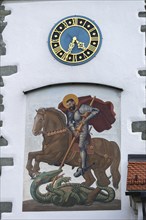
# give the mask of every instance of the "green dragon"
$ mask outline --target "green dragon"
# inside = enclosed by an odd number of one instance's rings
[[[86,186],[78,183],[70,183],[71,178],[69,177],[57,176],[62,172],[62,168],[57,170],[47,172],[43,172],[34,179],[30,187],[30,192],[33,199],[41,203],[53,204],[57,206],[65,206],[67,207],[77,205],[91,205],[94,201],[98,201],[106,203],[113,201],[115,197],[115,192],[113,188],[109,187],[105,187],[97,186],[97,188],[89,187]],[[47,183],[49,183],[46,187],[47,192],[45,193],[41,193],[39,189],[39,187]],[[56,177],[56,181],[53,185],[52,182]]]

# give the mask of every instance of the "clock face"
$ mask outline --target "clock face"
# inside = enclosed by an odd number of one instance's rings
[[[49,42],[48,42],[50,50],[53,56],[59,61],[65,64],[72,65],[77,65],[85,63],[91,60],[98,52],[100,48],[102,39],[100,30],[98,26],[93,21],[88,18],[81,16],[71,16],[66,18],[65,18],[58,22],[52,29],[49,36]]]

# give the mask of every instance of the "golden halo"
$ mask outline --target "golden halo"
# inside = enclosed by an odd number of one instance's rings
[[[64,97],[62,102],[64,107],[67,108],[69,107],[66,105],[68,100],[72,99],[73,101],[74,99],[75,105],[79,105],[78,104],[79,101],[77,96],[73,94],[69,94]]]

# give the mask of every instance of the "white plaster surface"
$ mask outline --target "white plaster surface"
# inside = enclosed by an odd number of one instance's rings
[[[5,110],[1,115],[3,122],[3,126],[1,130],[2,136],[8,140],[9,145],[1,149],[1,157],[14,157],[14,167],[2,167],[1,188],[1,201],[13,201],[13,206],[12,213],[6,213],[2,214],[2,219],[91,219],[132,220],[135,218],[129,204],[129,198],[125,196],[127,171],[127,164],[128,154],[142,154],[146,153],[146,149],[145,142],[141,140],[141,133],[132,133],[131,124],[134,121],[144,120],[142,109],[145,105],[145,79],[139,76],[137,71],[145,66],[144,53],[144,35],[140,31],[140,25],[144,24],[144,20],[138,17],[138,12],[143,10],[143,0],[135,1],[117,1],[45,1],[17,3],[9,2],[5,4],[7,10],[11,10],[12,14],[6,17],[8,24],[3,33],[3,38],[7,46],[7,52],[6,56],[1,57],[1,65],[18,65],[18,73],[8,77],[4,77],[4,82],[5,86],[1,89],[4,99]],[[26,100],[26,96],[22,92],[36,88],[56,83],[65,83],[67,82],[88,82],[109,85],[120,88],[124,90],[121,94],[121,184],[121,191],[122,209],[118,211],[66,212],[35,212],[26,213],[22,212],[24,159],[25,144]],[[100,27],[103,37],[103,41],[101,49],[95,58],[89,62],[83,65],[73,67],[61,64],[53,58],[48,49],[47,42],[50,30],[57,21],[67,16],[76,14],[85,16],[94,20]]]

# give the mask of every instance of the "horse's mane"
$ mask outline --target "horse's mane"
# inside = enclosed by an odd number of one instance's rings
[[[66,124],[66,118],[64,114],[60,111],[59,110],[52,107],[48,108],[42,108],[38,109],[38,112],[46,111],[49,112],[54,112],[58,117],[64,124],[65,126]]]

